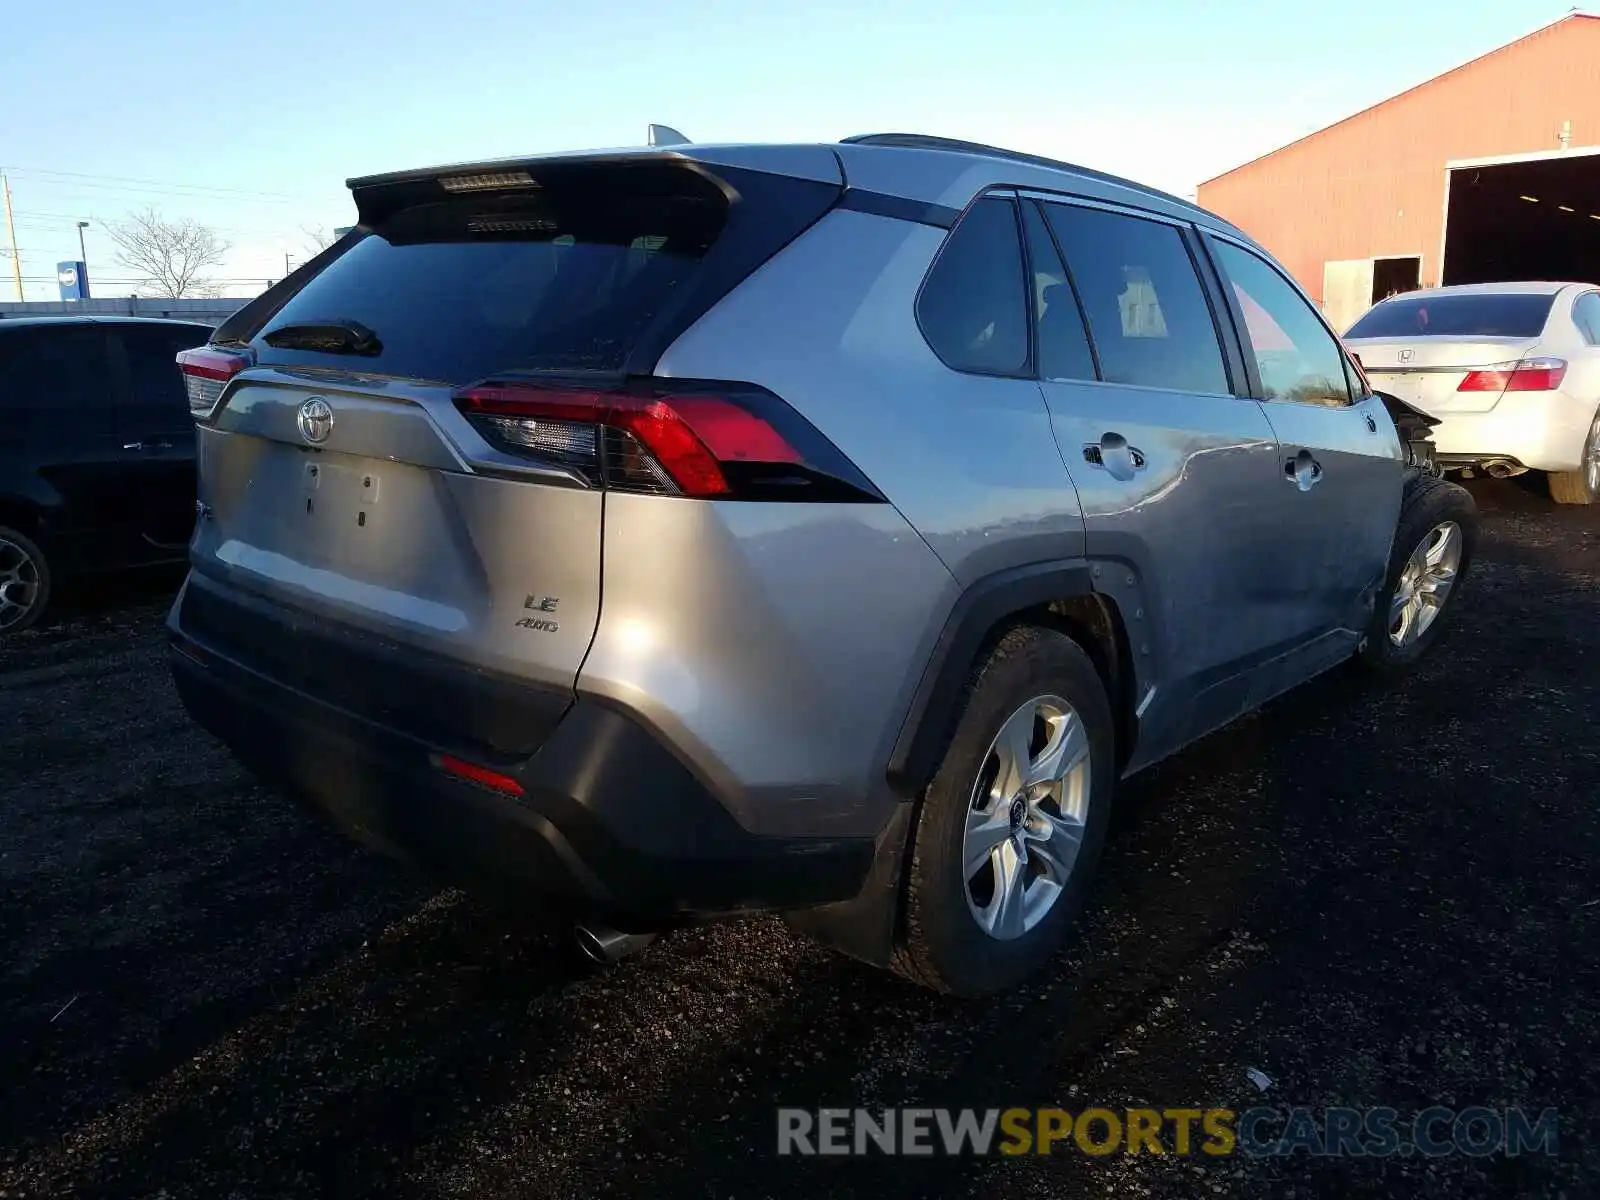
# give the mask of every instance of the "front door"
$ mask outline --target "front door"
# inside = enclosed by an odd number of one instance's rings
[[[1278,269],[1253,250],[1227,239],[1207,238],[1207,245],[1228,284],[1245,336],[1253,385],[1280,443],[1282,456],[1278,505],[1283,545],[1297,548],[1281,577],[1285,603],[1298,612],[1307,638],[1325,640],[1334,659],[1346,654],[1369,622],[1371,602],[1385,575],[1402,499],[1404,451],[1383,403],[1351,384],[1361,377],[1349,367],[1342,347],[1311,305]]]
[[[1148,665],[1157,690],[1142,698],[1138,766],[1237,716],[1250,705],[1261,670],[1294,647],[1298,624],[1274,596],[1283,563],[1276,540],[1274,504],[1282,500],[1277,441],[1259,403],[1234,393],[1244,374],[1236,342],[1229,351],[1212,313],[1217,289],[1202,282],[1192,231],[1177,223],[1133,213],[1051,200],[1030,208],[1027,219],[1035,282],[1041,383],[1059,445],[1076,485],[1084,514],[1088,555],[1105,570],[1125,571],[1138,581],[1143,607],[1125,615],[1132,652]]]

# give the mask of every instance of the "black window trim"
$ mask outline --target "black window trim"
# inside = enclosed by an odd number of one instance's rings
[[[977,193],[953,223],[923,275],[913,301],[913,318],[924,344],[945,368],[963,375],[978,378],[1018,379],[1038,381],[1035,331],[1032,326],[1034,302],[1030,295],[1028,250],[1021,214],[1018,190],[1013,187],[997,186],[987,188]],[[1012,371],[986,371],[952,365],[940,353],[924,327],[921,310],[922,299],[930,280],[962,225],[981,202],[992,199],[1006,201],[1011,209],[1019,259],[1022,268],[1025,332],[1027,341],[1026,358],[1021,367]]]
[[[1034,342],[1035,378],[1042,382],[1074,383],[1089,382],[1102,384],[1107,382],[1099,353],[1075,277],[1043,207],[1043,201],[1032,195],[1019,195],[1019,203],[1032,209],[1055,254],[1071,293],[1080,319],[1095,376],[1093,380],[1045,380],[1038,366],[1037,344],[1039,316],[1036,311],[1037,301],[1032,255],[1032,240],[1027,235],[1027,217],[1021,217],[1026,270],[1025,281],[1030,309],[1030,337]]]
[[[1241,391],[1241,383],[1249,377],[1244,372],[1249,360],[1227,336],[1218,311],[1218,297],[1208,270],[1201,267],[1202,258],[1197,252],[1196,227],[1192,222],[1154,211],[1069,192],[1058,192],[1031,186],[1015,191],[1020,199],[1038,204],[1055,203],[1070,207],[1093,209],[1170,226],[1178,232],[1206,302],[1229,390],[1225,392],[1204,392],[1104,380],[1099,351],[1068,261],[1045,211],[1041,212],[1078,301],[1099,379],[1098,384],[1108,387],[1254,400]]]
[[[1212,266],[1223,285],[1223,298],[1232,316],[1240,341],[1246,352],[1244,358],[1252,398],[1263,404],[1296,404],[1304,407],[1325,409],[1330,406],[1312,401],[1267,398],[1242,308],[1229,285],[1232,281],[1214,250],[1213,243],[1226,243],[1255,257],[1280,277],[1303,302],[1328,334],[1341,358],[1347,361],[1349,354],[1341,337],[1335,332],[1318,307],[1297,283],[1263,251],[1244,240],[1201,228],[1200,237]],[[1344,375],[1349,401],[1343,408],[1353,409],[1371,397],[1358,396],[1350,388],[1351,364],[1345,362]],[[1365,379],[1364,373],[1358,370],[1354,374],[1355,379]]]

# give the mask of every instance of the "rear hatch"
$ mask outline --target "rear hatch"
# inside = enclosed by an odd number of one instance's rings
[[[596,627],[600,603],[605,479],[595,473],[597,427],[503,415],[483,399],[485,380],[551,381],[575,396],[626,387],[678,332],[833,203],[838,186],[649,153],[416,173],[353,183],[362,223],[343,242],[229,321],[207,349],[184,362],[199,425],[202,516],[192,554],[201,606],[227,589],[304,621],[306,631],[346,630],[348,643],[460,665],[509,681],[571,689]],[[239,652],[314,694],[350,695],[346,657],[268,651],[258,628]]]
[[[1351,327],[1344,341],[1361,362],[1373,385],[1434,416],[1492,410],[1508,385],[1523,388],[1542,379],[1548,383],[1551,371],[1537,378],[1531,372],[1540,368],[1539,343],[1555,297],[1552,293],[1491,293],[1403,296],[1379,303]],[[1520,366],[1523,373],[1513,382]]]

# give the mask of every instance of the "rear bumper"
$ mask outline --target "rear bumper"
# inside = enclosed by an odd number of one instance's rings
[[[1439,460],[1446,465],[1464,465],[1505,457],[1529,468],[1544,471],[1570,471],[1581,465],[1584,446],[1596,410],[1594,400],[1581,401],[1563,392],[1505,393],[1491,410],[1479,413],[1435,413],[1443,423],[1431,430]]]
[[[253,771],[319,808],[350,834],[471,890],[634,928],[655,927],[698,916],[803,907],[851,898],[863,888],[874,854],[871,839],[760,838],[741,827],[703,784],[645,728],[623,711],[582,699],[569,702],[536,752],[513,761],[474,760],[517,781],[524,793],[516,797],[445,774],[436,765],[438,755],[463,753],[295,689],[184,630],[182,594],[170,618],[172,675],[188,712]]]

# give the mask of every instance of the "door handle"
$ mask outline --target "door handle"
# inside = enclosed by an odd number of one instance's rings
[[[1323,471],[1320,464],[1308,450],[1301,449],[1296,455],[1285,462],[1284,478],[1303,492],[1308,491],[1322,479]]]
[[[126,451],[136,452],[146,450],[168,450],[172,448],[172,443],[168,441],[157,440],[155,441],[135,441],[124,443],[122,448]]]
[[[140,441],[134,441],[123,444],[122,449],[126,451],[140,451],[145,448],[145,444]]]
[[[1106,470],[1113,478],[1123,481],[1131,480],[1136,472],[1145,468],[1146,459],[1142,451],[1128,444],[1123,436],[1114,432],[1107,432],[1098,442],[1085,444],[1083,448],[1083,458],[1092,466]]]

